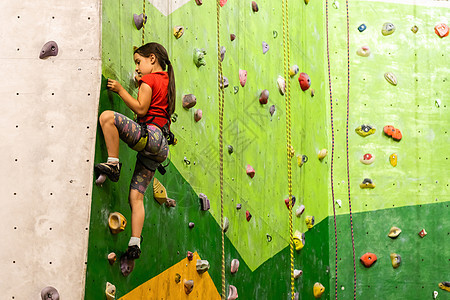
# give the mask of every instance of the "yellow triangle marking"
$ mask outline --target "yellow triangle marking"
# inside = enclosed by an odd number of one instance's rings
[[[186,258],[153,278],[142,284],[119,299],[120,300],[136,300],[149,299],[153,300],[190,299],[215,299],[220,300],[221,298],[208,272],[204,272],[203,274],[198,274],[196,267],[196,261],[200,258],[197,252],[195,252],[192,262]],[[194,280],[194,287],[192,292],[188,296],[185,292],[184,287],[184,280]],[[181,275],[181,281],[177,284],[175,280],[177,273]]]

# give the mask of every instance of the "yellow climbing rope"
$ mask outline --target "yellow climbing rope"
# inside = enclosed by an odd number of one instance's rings
[[[286,83],[285,101],[286,111],[286,129],[287,165],[288,181],[289,203],[289,223],[290,245],[291,292],[291,299],[294,300],[295,289],[294,288],[294,256],[293,233],[292,210],[292,159],[291,128],[291,122],[290,79],[288,72],[290,61],[290,53],[289,30],[289,19],[288,0],[283,0],[283,38],[284,60],[284,76]]]
[[[142,45],[146,44],[145,43],[145,29],[146,17],[145,2],[148,0],[143,0],[143,12],[144,20],[142,28]]]
[[[223,217],[223,200],[224,196],[223,189],[224,185],[223,180],[223,122],[224,100],[224,87],[223,80],[222,63],[220,49],[220,0],[217,0],[217,40],[218,62],[218,89],[219,111],[219,152],[220,168],[219,172],[220,190],[221,216],[221,227],[222,249],[222,289],[221,298],[224,300],[226,295],[225,292],[225,262],[224,239],[224,230],[223,226],[224,222]]]

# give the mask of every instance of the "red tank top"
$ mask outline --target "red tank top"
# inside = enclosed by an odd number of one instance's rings
[[[143,81],[150,86],[152,90],[152,97],[150,105],[148,110],[145,116],[136,118],[138,122],[147,124],[151,122],[158,124],[162,128],[166,124],[170,125],[170,117],[167,112],[168,108],[168,98],[167,100],[169,78],[167,72],[156,72],[144,75],[139,81],[139,88]]]

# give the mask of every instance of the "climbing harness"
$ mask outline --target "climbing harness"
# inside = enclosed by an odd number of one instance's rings
[[[330,101],[331,128],[332,138],[331,165],[331,176],[330,176],[333,207],[334,226],[335,236],[335,299],[338,300],[337,290],[338,292],[338,243],[337,234],[336,217],[335,202],[333,178],[334,152],[335,144],[334,133],[333,110],[332,88],[331,79],[330,54],[329,53],[329,29],[328,25],[329,21],[328,10],[328,0],[326,0],[326,30],[327,52],[328,74],[329,85]],[[354,284],[353,289],[354,295],[354,299],[356,299],[356,272],[355,249],[354,239],[353,224],[351,205],[350,185],[349,166],[349,154],[348,137],[349,115],[349,105],[350,83],[350,62],[349,39],[349,17],[348,0],[346,0],[347,26],[347,71],[348,75],[347,88],[347,108],[346,131],[346,148],[347,170],[348,195],[349,205],[349,211],[351,231],[353,258]]]
[[[217,16],[217,39],[218,61],[218,89],[219,111],[219,152],[220,166],[219,170],[220,184],[220,190],[221,212],[221,222],[222,256],[222,289],[221,298],[224,300],[226,296],[225,289],[225,261],[224,238],[224,231],[223,208],[223,202],[224,194],[223,190],[224,186],[223,177],[223,122],[224,100],[224,89],[222,67],[222,63],[220,49],[220,0],[216,0]]]
[[[289,200],[289,223],[290,245],[290,251],[291,295],[291,299],[294,300],[295,295],[294,282],[294,251],[293,232],[292,209],[293,204],[292,193],[292,158],[291,147],[292,149],[291,140],[291,123],[290,82],[289,70],[290,60],[290,53],[289,30],[289,23],[288,0],[283,0],[283,38],[284,60],[284,78],[287,83],[287,87],[285,95],[286,115],[286,119],[287,161],[288,184]]]

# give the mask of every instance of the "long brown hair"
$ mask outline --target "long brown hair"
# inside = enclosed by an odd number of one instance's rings
[[[170,117],[173,114],[175,109],[176,93],[175,81],[173,69],[172,65],[169,59],[168,54],[165,48],[159,43],[152,42],[144,45],[134,50],[134,52],[144,57],[148,57],[153,53],[155,55],[162,69],[165,70],[167,65],[167,72],[169,77],[168,92],[168,113]]]

